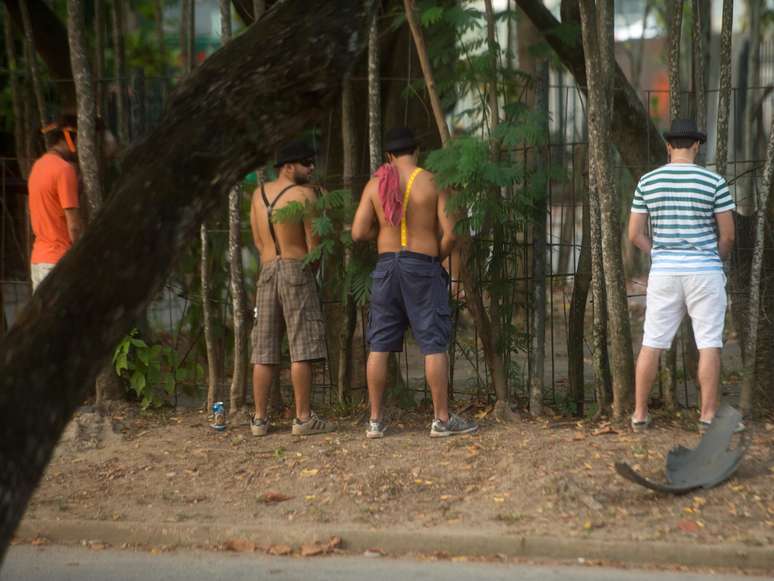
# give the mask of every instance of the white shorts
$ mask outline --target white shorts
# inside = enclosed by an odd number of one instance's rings
[[[31,265],[31,277],[32,287],[33,293],[37,287],[43,280],[53,269],[55,266],[55,264],[47,263],[35,263]]]
[[[690,275],[651,275],[648,280],[644,330],[643,346],[660,349],[669,349],[673,339],[682,320],[687,312],[691,319],[697,348],[721,348],[727,302],[725,273],[720,272]]]

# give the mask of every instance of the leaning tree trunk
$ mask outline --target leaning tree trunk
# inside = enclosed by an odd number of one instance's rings
[[[602,247],[607,299],[609,309],[608,328],[610,332],[613,388],[613,419],[621,420],[628,406],[634,375],[626,289],[622,263],[619,212],[612,175],[611,152],[611,85],[613,65],[613,25],[612,0],[601,0],[596,10],[593,0],[580,0],[583,41],[585,52],[588,86],[588,112],[589,140],[595,178],[599,193],[599,202],[602,227]]]
[[[742,387],[740,401],[741,410],[745,416],[750,415],[752,409],[754,390],[764,388],[758,380],[756,372],[757,362],[758,330],[760,323],[761,290],[762,284],[761,277],[766,234],[766,224],[768,201],[774,179],[774,119],[772,119],[769,136],[766,159],[761,189],[756,206],[755,237],[750,277],[750,294],[747,321],[747,336]]]
[[[96,114],[104,118],[106,110],[105,93],[103,80],[105,68],[105,2],[94,2],[94,9],[94,71],[95,98],[96,106]]]
[[[125,0],[112,0],[112,24],[114,67],[114,73],[118,89],[116,99],[117,128],[119,142],[123,145],[129,144],[130,138],[128,99],[128,84],[125,48],[126,27],[125,22]]]
[[[700,131],[706,131],[707,127],[706,118],[707,114],[706,105],[706,84],[705,63],[706,59],[705,36],[706,11],[710,8],[701,0],[693,0],[693,49],[692,53],[693,69],[693,95],[695,120]],[[705,155],[700,151],[701,156]]]
[[[62,431],[96,375],[101,362],[161,287],[179,252],[190,243],[202,220],[247,172],[269,160],[275,148],[292,136],[327,117],[327,109],[339,96],[341,79],[361,52],[371,5],[340,0],[317,1],[313,17],[306,2],[290,0],[280,3],[258,23],[210,58],[179,86],[157,128],[126,155],[109,204],[52,273],[52,282],[39,288],[0,345],[0,556],[1,559],[53,452]],[[294,42],[301,37],[310,41],[300,48]],[[78,341],[72,341],[72,329],[78,329]]]
[[[229,256],[229,275],[232,300],[234,335],[233,369],[230,390],[230,402],[229,411],[232,415],[243,409],[245,405],[247,390],[248,362],[248,327],[246,319],[246,299],[243,281],[241,234],[240,203],[243,191],[241,185],[233,188],[229,194],[228,212],[229,228],[228,240]],[[223,44],[230,42],[232,34],[231,27],[231,0],[220,0],[221,27],[222,39]],[[207,409],[211,410],[211,401]]]
[[[28,144],[29,136],[25,126],[25,116],[20,83],[19,84],[14,35],[9,14],[3,9],[3,31],[11,97],[12,111],[14,122],[14,136],[17,161],[22,177],[26,179],[33,161],[27,155],[29,148]]]

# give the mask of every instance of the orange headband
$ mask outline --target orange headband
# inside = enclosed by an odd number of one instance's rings
[[[56,130],[61,130],[68,148],[71,153],[76,153],[76,147],[71,135],[73,133],[77,134],[77,130],[73,127],[69,126],[60,127],[57,123],[51,123],[41,129],[41,133],[46,134]]]

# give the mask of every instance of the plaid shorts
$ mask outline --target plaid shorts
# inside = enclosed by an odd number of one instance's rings
[[[326,348],[324,326],[321,307],[314,278],[311,272],[303,267],[303,261],[294,259],[277,259],[263,265],[257,284],[256,307],[256,317],[251,336],[252,348],[251,363],[256,364],[276,365],[280,363],[281,355],[280,350],[283,326],[287,329],[291,362],[321,360],[326,358]]]

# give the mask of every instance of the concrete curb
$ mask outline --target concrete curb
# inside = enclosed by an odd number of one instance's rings
[[[333,536],[341,537],[344,550],[355,552],[377,549],[390,554],[430,554],[441,552],[450,556],[492,556],[497,555],[533,559],[575,560],[579,558],[622,562],[645,565],[679,565],[695,567],[726,567],[774,571],[774,548],[737,545],[710,545],[641,541],[605,541],[592,539],[536,537],[493,533],[428,530],[378,530],[363,528],[328,526],[296,527],[286,526],[267,529],[263,527],[190,524],[167,524],[73,520],[27,520],[22,521],[16,535],[20,540],[42,536],[56,543],[79,543],[84,540],[97,541],[115,546],[126,544],[185,547],[219,545],[238,538],[260,546],[286,544],[297,548],[303,544],[326,541]]]

